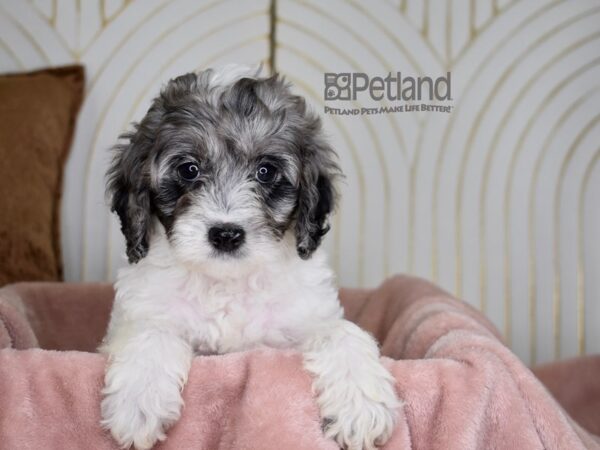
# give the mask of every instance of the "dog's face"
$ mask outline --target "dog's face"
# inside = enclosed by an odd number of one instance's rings
[[[187,74],[170,81],[155,100],[147,114],[131,133],[121,136],[126,141],[118,146],[109,174],[108,188],[112,198],[112,210],[118,213],[127,243],[127,252],[130,262],[137,262],[147,254],[155,224],[161,223],[175,254],[182,262],[202,265],[249,264],[276,254],[284,244],[284,235],[294,235],[297,254],[306,260],[319,245],[322,237],[328,230],[327,217],[334,207],[336,194],[332,180],[339,172],[334,153],[323,137],[319,118],[307,109],[303,99],[291,93],[288,85],[279,77],[255,78],[250,71],[230,68],[219,72],[210,70]]]

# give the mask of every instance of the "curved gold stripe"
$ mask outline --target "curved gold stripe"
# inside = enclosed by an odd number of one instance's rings
[[[106,12],[106,0],[99,0],[98,6],[99,5],[100,16],[103,26],[105,22]]]
[[[522,152],[524,143],[529,133],[533,128],[534,124],[550,101],[554,98],[581,75],[587,71],[597,66],[600,62],[600,58],[597,58],[571,73],[546,94],[543,100],[536,109],[530,116],[521,133],[519,136],[515,150],[511,156],[508,173],[509,177],[505,191],[504,200],[504,229],[508,240],[505,249],[505,271],[507,266],[507,261],[510,257],[510,233],[508,233],[508,218],[511,207],[512,191],[513,187],[516,164]],[[529,319],[530,339],[529,343],[530,357],[530,364],[535,364],[536,360],[537,346],[536,329],[537,331],[535,300],[534,290],[535,286],[535,274],[531,272],[536,265],[531,263],[535,256],[530,249],[528,279]],[[509,290],[507,295],[511,295]]]
[[[424,0],[423,17],[422,26],[421,30],[421,34],[426,40],[429,44],[428,33],[429,35],[429,24],[430,4],[430,0]],[[431,46],[432,50],[435,47]],[[437,54],[437,49],[436,52]],[[439,57],[439,52],[438,55]],[[441,60],[441,55],[440,58]]]
[[[448,146],[448,140],[455,121],[458,114],[462,109],[462,103],[458,103],[455,107],[444,130],[443,136],[435,164],[433,181],[434,185],[432,195],[432,276],[434,281],[438,281],[439,265],[438,257],[439,253],[438,226],[439,220],[438,213],[441,170],[444,164]],[[552,3],[546,5],[527,17],[517,26],[508,32],[505,36],[477,67],[473,69],[469,78],[465,85],[465,89],[461,95],[466,98],[472,87],[483,71],[482,69],[489,64],[502,48],[508,44],[515,34],[526,28],[529,24],[562,2],[557,0]],[[485,312],[486,308],[485,297],[480,297],[480,309]],[[486,282],[483,278],[481,281],[481,291],[484,291]],[[457,266],[455,270],[460,271],[460,266]]]
[[[346,134],[345,127],[343,128],[340,126],[342,122],[336,117],[332,116],[334,122],[338,128],[343,134],[345,139],[350,145],[350,154],[357,171],[357,178],[359,185],[359,221],[358,225],[359,229],[358,238],[358,252],[359,256],[358,261],[359,284],[363,284],[364,279],[365,241],[364,239],[365,221],[364,213],[366,204],[365,194],[366,190],[366,183],[359,157],[359,153],[350,136]],[[277,46],[277,47],[288,51],[296,55],[317,69],[324,72],[325,68],[316,60],[300,51],[290,46],[280,43]],[[301,82],[310,93],[312,89]],[[357,106],[356,102],[352,103]],[[324,100],[321,97],[321,102]]]
[[[130,76],[140,63],[154,48],[160,41],[155,40],[136,58],[116,84],[108,100],[105,104],[101,112],[95,129],[90,148],[91,150],[87,156],[85,171],[85,180],[88,180],[91,169],[91,164],[94,158],[98,138],[102,127],[112,104],[121,87]],[[206,38],[230,26],[235,22],[227,22],[201,35],[201,37]],[[87,264],[86,260],[87,252],[87,247],[86,240],[83,238],[82,247],[82,274],[85,274],[87,270]],[[259,12],[255,12],[233,19],[237,22],[253,18],[262,14]],[[87,218],[84,212],[82,223],[83,236],[85,236],[85,230],[87,226]],[[87,183],[84,183],[83,190],[84,192],[83,196],[84,202],[87,197],[88,189]],[[186,20],[190,20],[195,16],[187,16]],[[202,11],[197,12],[199,15]]]
[[[391,199],[389,175],[386,169],[388,166],[385,160],[385,153],[382,148],[381,142],[378,135],[374,129],[370,118],[365,118],[364,123],[374,145],[375,152],[382,176],[384,194],[383,223],[384,233],[383,242],[388,242],[390,234],[390,222],[389,215]],[[352,65],[355,70],[360,71],[361,68],[357,61],[346,53],[338,49],[321,37],[311,32],[311,30],[301,25],[286,19],[280,19],[279,21],[308,35],[317,40],[327,48],[343,57]],[[389,246],[383,245],[383,264],[385,273],[389,273]],[[312,60],[315,67],[318,67],[325,73],[328,69],[314,59],[300,52],[306,60]],[[361,285],[363,281],[363,275],[361,271]],[[360,107],[356,102],[352,102],[355,106]],[[280,43],[277,47],[281,47]]]
[[[0,47],[2,47],[6,52],[17,64],[20,70],[25,70],[25,66],[16,53],[3,41],[1,37],[0,38]]]
[[[403,14],[405,14],[407,9],[407,4],[408,0],[400,0],[400,10],[401,10]]]
[[[51,9],[50,15],[51,16],[47,16],[39,7],[34,1],[30,0],[29,3],[31,8],[44,20],[49,23],[52,24],[51,20],[52,18],[53,12]],[[53,0],[51,4],[51,8],[55,5]]]
[[[535,256],[535,233],[536,217],[534,213],[535,209],[535,191],[540,175],[542,163],[549,150],[550,144],[554,141],[557,134],[560,129],[559,125],[565,123],[566,121],[583,102],[593,95],[600,91],[600,86],[596,86],[581,95],[564,111],[551,129],[551,133],[545,139],[540,149],[542,149],[537,158],[534,166],[532,179],[528,194],[528,221],[529,227],[528,232],[529,252],[530,256],[529,263],[529,270],[532,277],[532,281],[530,287],[530,304],[535,305],[537,272],[537,262]],[[535,354],[532,362],[536,362]],[[553,296],[557,296],[554,291]]]
[[[49,57],[38,43],[35,38],[13,15],[9,13],[7,9],[3,8],[0,3],[0,12],[24,35],[32,46],[41,56],[45,61],[46,65],[52,65]]]
[[[50,24],[54,27],[56,23],[57,17],[57,9],[58,11],[57,4],[57,0],[52,0],[52,11],[50,19]]]
[[[276,59],[277,55],[276,49],[277,35],[277,27],[278,7],[277,0],[269,0],[270,5],[269,6],[269,56],[268,61],[269,71],[270,75],[275,75],[277,71],[277,63]]]
[[[491,167],[498,145],[501,134],[505,129],[513,111],[523,98],[524,94],[532,87],[534,83],[554,65],[575,50],[600,37],[600,31],[577,41],[561,51],[536,70],[519,90],[510,103],[494,132],[489,150],[485,156],[482,180],[483,180],[482,192],[480,196],[479,209],[479,229],[480,251],[483,258],[480,264],[481,269],[487,274],[487,247],[484,232],[487,226],[485,207],[488,192]],[[510,240],[508,229],[510,212],[504,209],[504,235],[505,235],[503,264],[504,276],[505,300],[504,304],[505,308],[504,329],[506,341],[510,347],[512,340],[512,328],[511,324],[512,310],[512,300],[510,278],[510,264],[508,260]]]
[[[480,38],[483,33],[492,25],[499,14],[503,14],[510,10],[513,6],[517,4],[517,1],[513,1],[509,3],[502,8],[498,8],[497,4],[494,4],[494,14],[480,26],[477,30],[477,35],[474,39],[470,38],[466,44],[460,49],[455,58],[448,60],[453,62],[451,65],[456,66],[468,51],[471,43],[475,42],[476,39]]]
[[[100,26],[90,38],[88,42],[83,46],[79,52],[81,55],[85,55],[89,49],[103,32],[112,20],[109,22],[104,19],[104,0],[100,1],[102,2],[98,2],[98,17],[100,17]],[[141,22],[138,22],[138,26],[132,28],[137,30],[140,24],[146,21],[149,18],[146,16],[142,18]],[[126,34],[124,39],[119,43],[122,43],[128,39],[129,39],[129,33]],[[159,7],[161,9],[165,7],[166,3]],[[127,8],[123,7],[121,12]],[[111,54],[117,53],[114,50]],[[91,91],[87,87],[87,92]],[[115,50],[119,48],[118,44]],[[95,77],[98,72],[94,74]],[[93,79],[90,81],[94,81]]]
[[[409,167],[409,205],[408,220],[407,265],[409,273],[414,273],[415,269],[415,231],[416,209],[416,181],[417,171],[421,160],[421,156],[423,152],[422,145],[425,137],[424,130],[425,122],[418,122],[418,135],[416,145],[416,149],[413,161]]]
[[[400,149],[409,170],[409,206],[407,236],[408,254],[407,260],[409,272],[414,271],[414,236],[415,206],[416,202],[415,197],[415,175],[420,157],[420,151],[415,152],[414,160],[411,160],[404,137],[397,124],[393,119],[391,115],[386,115],[397,141],[400,143]],[[294,1],[306,8],[314,11],[318,14],[324,16],[354,37],[359,42],[367,48],[384,66],[388,71],[393,72],[397,70],[392,67],[387,59],[379,51],[352,28],[340,21],[334,16],[313,4],[302,2],[296,0]],[[384,258],[384,272],[385,276],[390,276],[390,263],[389,258],[390,252]],[[419,121],[417,117],[416,122],[419,128],[419,139],[422,138],[423,121]],[[384,105],[389,105],[389,102],[383,101]],[[353,66],[358,67],[358,63],[354,62]]]
[[[584,271],[585,264],[584,255],[584,242],[585,238],[584,233],[584,210],[585,196],[587,189],[593,170],[600,159],[600,149],[595,152],[592,159],[586,168],[579,193],[578,204],[578,264],[577,271],[578,275],[577,280],[577,296],[578,312],[577,316],[578,328],[578,355],[584,355],[586,351],[585,334],[585,294]]]
[[[474,39],[477,35],[477,31],[475,22],[476,12],[476,7],[475,0],[470,0],[469,3],[469,31],[470,41],[473,41]]]
[[[462,215],[463,201],[462,193],[464,188],[464,179],[466,167],[472,150],[474,140],[483,119],[500,89],[523,60],[547,39],[558,32],[583,19],[587,18],[593,11],[596,12],[600,11],[600,7],[598,7],[577,15],[561,23],[539,37],[532,43],[520,54],[518,58],[514,58],[510,65],[505,69],[500,77],[496,82],[492,91],[486,98],[482,108],[478,112],[476,119],[469,133],[465,146],[465,150],[461,157],[457,187],[455,192],[455,196],[457,200],[456,208],[457,208],[455,229],[456,249],[455,259],[458,269],[456,283],[458,295],[462,293],[462,253],[462,228],[460,225]],[[480,261],[482,279],[481,299],[482,305],[485,305],[486,291],[485,292],[486,274],[486,257]],[[480,247],[485,253],[485,243],[480,241]],[[485,230],[480,230],[480,233],[485,233]]]
[[[135,27],[131,27],[119,42],[116,47],[112,50],[111,55],[117,54],[124,46],[134,34],[138,32],[148,21],[161,12],[171,3],[165,2],[156,8],[152,10],[139,21]],[[179,21],[170,27],[158,36],[154,38],[150,46],[152,47],[162,40],[166,36],[187,22],[195,18],[202,13],[219,3],[220,1],[216,0],[208,4],[204,4],[199,8],[192,11],[185,15],[184,19]],[[86,89],[86,92],[91,92],[96,83],[106,69],[112,58],[107,58],[92,77]],[[81,52],[85,54],[97,39],[104,29],[100,29]]]
[[[106,2],[105,0],[101,0],[101,9],[102,13],[101,16],[103,26],[115,19],[120,13],[126,9],[130,2],[128,1],[123,1],[123,3],[116,11],[111,14],[107,14]]]
[[[58,41],[62,44],[62,46],[66,51],[75,61],[79,61],[79,54],[74,50],[71,47],[64,37],[56,27],[56,10],[54,10],[54,16],[53,20],[48,20],[44,14],[32,3],[30,3],[29,6],[44,22],[48,23],[54,33],[54,35]],[[36,46],[46,57],[48,61],[48,64],[52,65],[50,61],[51,59],[44,51],[41,46],[37,45],[37,40],[36,42]],[[34,34],[28,34],[30,39],[34,40]],[[14,18],[15,22],[21,23],[15,16]],[[22,29],[26,29],[24,24]]]
[[[445,19],[445,58],[447,67],[451,67],[453,62],[452,53],[452,27],[451,29],[452,20],[453,0],[448,0]]]
[[[316,4],[305,3],[298,0],[292,0],[296,3],[301,6],[314,11],[318,14],[326,18],[343,29],[369,50],[384,66],[388,70],[392,72],[396,70],[389,63],[389,62],[382,53],[378,51],[376,47],[371,44],[352,28],[342,21],[337,20],[337,18],[326,11],[316,6]],[[407,146],[404,137],[400,131],[396,122],[388,114],[388,120],[391,125],[395,135],[400,144],[402,154],[408,166],[410,163],[410,157],[407,152]],[[384,104],[389,105],[389,101],[385,101]],[[353,63],[358,67],[358,63]],[[349,57],[346,53],[346,58],[350,58]],[[334,49],[330,45],[329,48]],[[317,38],[318,40],[323,41]]]
[[[496,82],[492,91],[486,98],[482,108],[478,112],[477,118],[469,133],[465,147],[465,151],[462,155],[455,194],[457,201],[457,209],[455,230],[456,246],[456,265],[462,269],[462,247],[463,237],[460,222],[462,216],[464,183],[466,167],[471,153],[475,137],[479,130],[483,118],[487,113],[500,90],[500,87],[504,85],[514,71],[528,55],[550,37],[554,35],[560,30],[565,29],[581,20],[586,19],[591,15],[600,11],[599,6],[583,13],[579,14],[553,28],[534,41],[518,58],[514,58],[510,65],[505,69],[500,77]],[[484,288],[487,277],[487,256],[485,239],[481,239],[485,234],[485,223],[480,220],[480,228],[479,232],[480,240],[480,279],[482,280],[481,299],[483,306],[486,296]],[[456,287],[460,297],[462,290],[462,274],[457,271]],[[480,194],[480,208],[484,204],[482,200],[485,193]],[[486,174],[482,178],[486,187]]]
[[[423,67],[419,64],[418,60],[411,54],[401,40],[394,34],[388,30],[385,24],[378,20],[378,18],[371,13],[368,8],[364,8],[362,4],[357,3],[352,0],[346,0],[349,4],[359,11],[362,15],[367,17],[378,26],[381,31],[405,54],[411,65],[417,69],[417,75],[424,75]],[[425,45],[429,48],[434,59],[439,63],[440,67],[445,67],[444,62],[435,48],[434,49],[428,40],[424,40]],[[408,20],[407,23],[411,23]]]
[[[559,174],[558,184],[555,188],[554,197],[554,231],[555,235],[554,244],[554,256],[553,261],[555,281],[555,295],[553,299],[553,322],[554,334],[555,358],[559,360],[561,353],[560,345],[561,333],[560,319],[561,307],[561,299],[560,294],[561,284],[560,263],[559,265],[561,236],[560,229],[560,195],[563,188],[564,180],[568,166],[581,142],[586,136],[596,125],[600,124],[600,113],[597,113],[578,134],[562,162]],[[580,293],[578,288],[578,294]]]

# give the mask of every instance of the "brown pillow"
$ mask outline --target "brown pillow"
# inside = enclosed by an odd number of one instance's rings
[[[82,66],[70,66],[20,74],[0,75],[0,286],[10,282],[25,280],[60,280],[62,276],[59,229],[60,203],[64,163],[69,151],[78,111],[83,97],[84,71]]]

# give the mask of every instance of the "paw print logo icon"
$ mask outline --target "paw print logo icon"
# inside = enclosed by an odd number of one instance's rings
[[[350,87],[351,83],[351,77],[350,73],[324,73],[324,80],[325,86],[324,95],[325,101],[334,100],[351,100],[351,91]]]

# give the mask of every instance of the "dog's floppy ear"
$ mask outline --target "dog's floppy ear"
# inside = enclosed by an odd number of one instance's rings
[[[188,73],[169,81],[154,100],[146,115],[139,124],[134,124],[134,130],[120,136],[122,142],[114,147],[114,156],[107,174],[107,193],[111,200],[111,211],[116,212],[121,222],[121,228],[126,240],[126,252],[130,263],[136,263],[148,253],[152,222],[151,185],[150,177],[153,151],[158,138],[158,133],[166,113],[171,109],[176,108],[195,85],[198,77],[193,73]]]
[[[145,168],[148,151],[145,147],[144,139],[140,134],[140,126],[137,126],[137,131],[125,134],[120,137],[125,142],[114,147],[115,154],[110,168],[108,172],[108,178],[107,191],[111,200],[111,211],[116,212],[120,220],[122,232],[126,240],[126,252],[130,263],[136,263],[147,254],[149,246],[149,238],[151,222],[150,186]]]
[[[314,116],[308,129],[307,138],[302,149],[302,167],[299,188],[295,230],[297,252],[302,259],[308,259],[321,243],[322,238],[329,230],[328,216],[335,208],[337,201],[337,192],[335,186],[335,180],[341,173],[336,161],[336,155],[334,151],[322,136],[320,119]]]
[[[115,145],[113,160],[107,174],[107,192],[111,201],[111,211],[116,212],[120,220],[122,232],[126,240],[126,252],[130,263],[136,263],[147,254],[152,223],[151,204],[150,163],[151,151],[155,143],[156,137],[164,111],[164,98],[165,90],[155,99],[147,114],[139,124],[134,124],[134,130],[120,136],[121,143]]]

